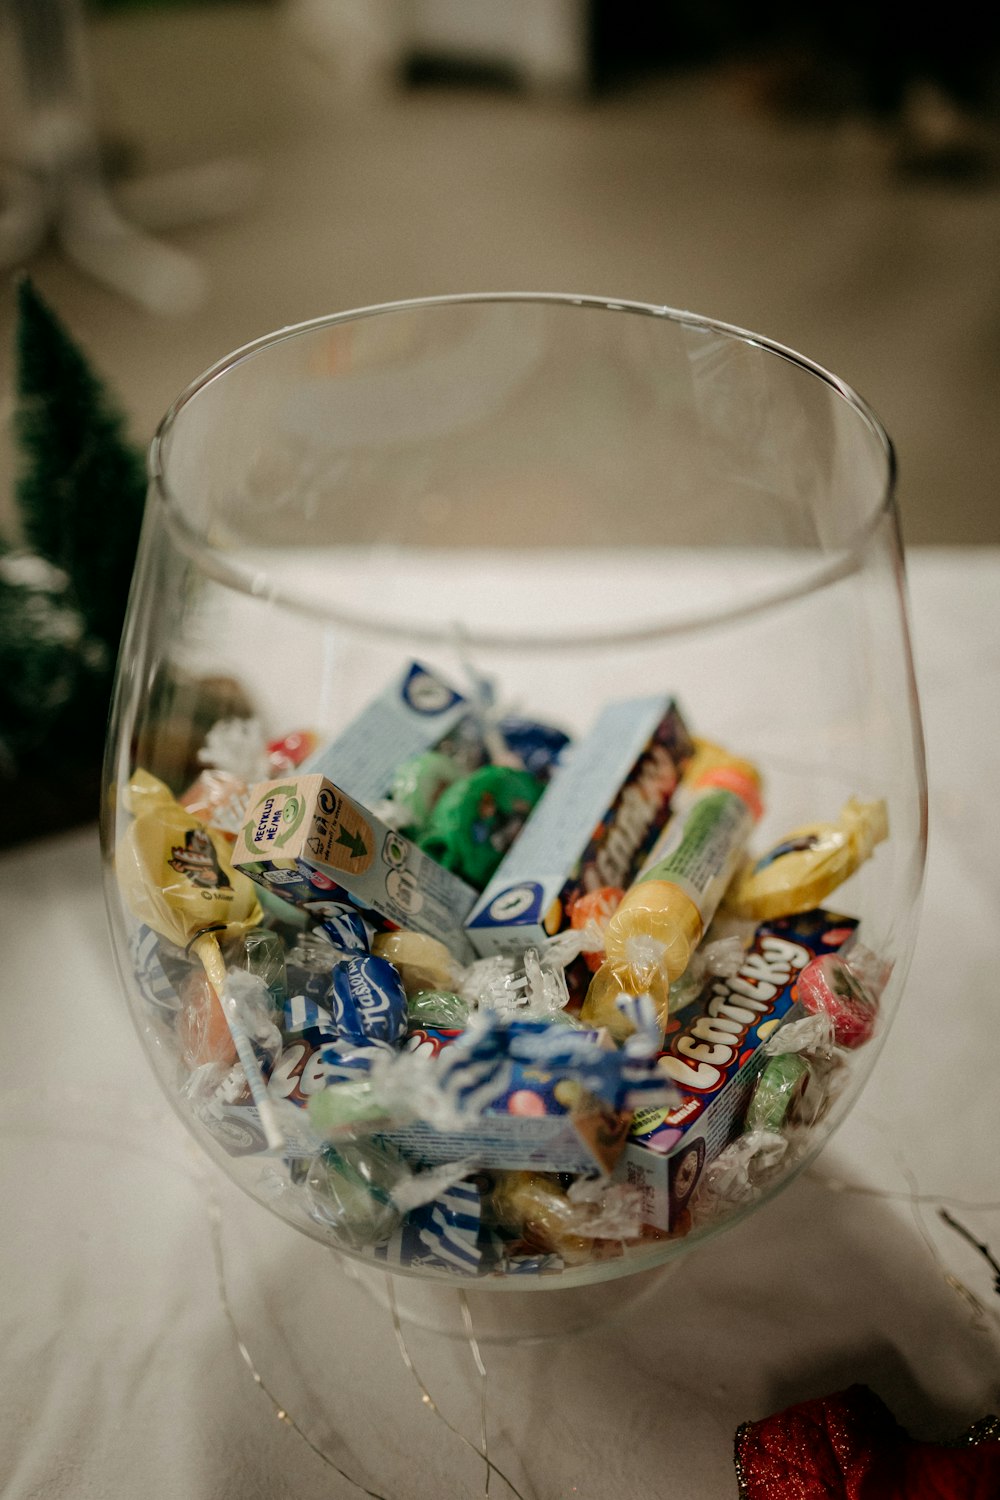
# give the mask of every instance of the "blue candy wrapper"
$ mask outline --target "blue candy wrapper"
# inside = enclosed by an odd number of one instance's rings
[[[570,742],[569,736],[560,730],[534,721],[514,716],[507,716],[499,722],[498,728],[506,744],[521,760],[526,770],[543,780],[547,780],[558,765],[561,754]]]
[[[333,1019],[342,1040],[359,1044],[374,1041],[394,1044],[401,1040],[407,1028],[407,1002],[402,982],[396,969],[386,960],[367,955],[344,960],[334,966],[327,996]]]
[[[376,1130],[379,1137],[392,1143],[415,1165],[437,1165],[469,1158],[482,1167],[581,1172],[609,1171],[623,1147],[631,1111],[640,1105],[668,1104],[676,1092],[656,1066],[660,1033],[636,1034],[622,1050],[607,1045],[602,1033],[572,1031],[556,1021],[514,1021],[489,1013],[478,1013],[463,1032],[411,1027],[403,1052],[386,1058],[382,1049],[370,1052],[375,1095],[390,1114],[398,1104],[397,1117]],[[333,1070],[337,1063],[336,1048],[325,1047],[322,1055]],[[345,1078],[344,1070],[327,1073],[331,1081]],[[359,1047],[358,1067],[368,1061]]]
[[[408,1213],[401,1226],[387,1243],[374,1249],[374,1260],[387,1267],[420,1268],[474,1276],[480,1273],[483,1253],[480,1243],[482,1209],[479,1189],[473,1182],[459,1181],[432,1201]]]
[[[356,908],[346,904],[332,902],[321,912],[319,924],[337,950],[350,956],[366,955],[370,952],[370,935],[362,915]]]
[[[289,997],[283,1008],[282,1025],[286,1040],[303,1039],[315,1047],[337,1041],[339,1034],[330,1013],[308,995],[298,994]]]
[[[159,1010],[173,1016],[181,1009],[181,1000],[174,985],[166,974],[161,959],[159,937],[147,926],[141,925],[131,933],[129,943],[133,970],[139,989],[147,1003]]]

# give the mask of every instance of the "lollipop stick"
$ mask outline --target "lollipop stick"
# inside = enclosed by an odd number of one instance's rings
[[[217,994],[253,1099],[270,1151],[281,1151],[285,1145],[285,1138],[278,1124],[272,1100],[267,1093],[266,1083],[248,1034],[238,1013],[236,1003],[228,989],[226,969],[217,940],[213,934],[206,932],[191,945],[202,963],[208,978]]]

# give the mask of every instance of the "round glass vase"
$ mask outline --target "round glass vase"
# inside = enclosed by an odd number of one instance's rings
[[[897,1008],[914,939],[924,855],[926,803],[921,734],[910,656],[891,444],[876,417],[845,384],[806,359],[754,334],[669,308],[572,296],[504,294],[430,299],[347,312],[280,331],[237,352],[200,377],[172,406],[152,444],[150,492],[123,643],[109,739],[103,829],[111,926],[123,985],[154,1073],[186,1125],[231,1179],[291,1224],[366,1266],[483,1291],[577,1289],[647,1272],[684,1254],[764,1202],[814,1157],[857,1098]],[[862,1047],[820,1041],[823,1107],[770,1124],[779,1149],[711,1173],[738,1153],[752,1082],[769,1058],[764,1045],[803,1012],[795,982],[808,950],[769,988],[776,1006],[731,1007],[728,1027],[692,1034],[689,1012],[671,1010],[662,1047],[704,1063],[699,1086],[655,1107],[676,1127],[651,1142],[628,1134],[632,1095],[600,1100],[571,1076],[561,1094],[539,1060],[520,1063],[521,1089],[431,1124],[398,1057],[421,1055],[431,1070],[466,1034],[412,1016],[373,1036],[382,1069],[375,1108],[332,1129],[316,1099],[346,1076],[334,1068],[343,1009],[332,971],[353,961],[330,935],[330,912],[345,902],[364,910],[366,942],[398,926],[452,942],[449,983],[498,1046],[539,1007],[521,981],[527,948],[542,962],[586,883],[629,885],[657,828],[628,824],[613,881],[594,876],[593,852],[614,828],[642,723],[658,699],[662,717],[672,700],[688,731],[750,761],[761,774],[764,810],[746,846],[754,857],[806,824],[835,823],[848,798],[884,803],[889,835],[829,897],[809,930],[863,955],[875,1030]],[[505,1012],[466,980],[474,953],[462,931],[476,893],[455,870],[428,883],[389,794],[396,760],[443,748],[462,765],[518,759],[510,715],[570,737],[532,818],[558,795],[563,812],[538,868],[516,880],[539,898],[533,922],[506,930]],[[300,780],[318,767],[355,805],[340,863],[288,855],[250,867],[241,839],[291,826],[258,783],[307,802]],[[345,874],[356,838],[372,843],[366,885]],[[550,1011],[538,1026],[588,1036]],[[593,1147],[595,1117],[607,1123],[604,1159]],[[793,915],[783,932],[793,948],[805,917]],[[372,1088],[364,1056],[356,1095]],[[686,1002],[707,1004],[695,981]]]

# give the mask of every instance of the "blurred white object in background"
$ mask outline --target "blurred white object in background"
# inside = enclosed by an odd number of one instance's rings
[[[395,83],[408,60],[416,57],[453,65],[495,69],[512,75],[533,91],[581,91],[588,79],[587,0],[459,0],[288,0],[289,17],[305,44],[335,69],[340,82],[357,93]]]
[[[507,0],[500,6],[493,0],[400,0],[400,8],[407,18],[407,42],[413,53],[509,67],[527,86],[539,90],[574,90],[583,87],[587,79],[587,0]]]
[[[102,169],[80,0],[0,0],[0,95],[4,100],[5,163],[0,166],[0,269],[26,261],[53,234],[71,261],[96,279],[151,311],[173,315],[191,311],[201,303],[207,290],[203,274],[193,259],[149,236],[124,217],[107,186]],[[216,162],[132,184],[117,195],[137,217],[158,228],[232,210],[246,201],[256,183],[256,171],[245,162]]]
[[[287,14],[293,32],[308,51],[334,73],[338,86],[350,97],[382,91],[396,83],[403,33],[403,9],[398,0],[288,0]]]

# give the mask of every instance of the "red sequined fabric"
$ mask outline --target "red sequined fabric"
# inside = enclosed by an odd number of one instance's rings
[[[944,1445],[915,1441],[900,1427],[880,1399],[866,1386],[858,1385],[826,1398],[804,1402],[761,1421],[742,1425],[736,1434],[736,1464],[741,1500],[1000,1500],[1000,1418],[987,1417],[954,1442]]]

